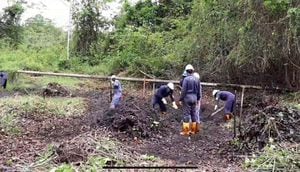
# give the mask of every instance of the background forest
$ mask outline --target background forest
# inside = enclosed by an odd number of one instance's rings
[[[24,10],[23,5],[25,1],[17,1],[2,11],[0,17],[0,69],[14,71],[19,69],[43,71],[62,71],[92,74],[118,74],[136,76],[141,75],[141,71],[160,78],[179,78],[185,65],[189,63],[193,64],[200,74],[203,81],[208,81],[232,83],[254,83],[272,86],[279,85],[294,88],[300,88],[300,1],[296,0],[178,0],[161,0],[157,1],[145,0],[133,4],[124,0],[121,13],[116,15],[112,20],[108,20],[101,15],[108,1],[92,0],[83,0],[74,2],[72,15],[74,27],[71,38],[70,57],[67,56],[67,32],[56,27],[51,21],[40,15],[30,18],[21,24],[20,20]]]

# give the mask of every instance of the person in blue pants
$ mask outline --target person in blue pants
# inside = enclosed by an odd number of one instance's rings
[[[188,136],[188,135],[197,133],[199,130],[199,123],[198,126],[196,120],[197,120],[196,116],[197,106],[196,108],[197,102],[201,101],[200,100],[200,80],[193,76],[194,70],[193,66],[189,63],[185,68],[186,73],[187,71],[187,76],[184,78],[181,91],[181,95],[179,101],[182,102],[183,106],[183,117],[182,132],[179,134],[183,135]]]
[[[229,121],[233,117],[233,113],[235,105],[235,98],[236,98],[234,94],[228,91],[213,90],[213,95],[216,101],[216,104],[214,110],[217,110],[219,102],[219,100],[224,101],[225,101],[225,105],[224,110],[225,114],[224,115],[224,119],[225,121]]]
[[[165,98],[166,97],[170,96],[170,98],[172,102],[172,106],[174,109],[178,109],[178,108],[174,100],[173,93],[174,88],[174,84],[172,83],[168,83],[167,85],[163,85],[159,87],[159,88],[155,93],[152,100],[152,105],[154,109],[157,104],[158,104],[160,109],[161,114],[166,114],[167,109],[166,106],[167,102]]]
[[[1,86],[3,89],[6,89],[7,84],[8,74],[4,72],[0,72],[0,76]]]
[[[111,101],[110,108],[113,109],[114,109],[120,105],[122,97],[122,86],[119,80],[117,80],[115,75],[112,75],[111,78],[111,80],[113,92],[112,103]]]
[[[201,82],[200,81],[200,77],[199,73],[195,72],[193,74],[194,78],[195,77],[199,80],[200,84],[200,100],[197,102],[196,107],[196,121],[199,126],[200,126],[201,120],[201,109],[200,111],[201,106],[202,90]],[[198,130],[200,129],[198,126]]]

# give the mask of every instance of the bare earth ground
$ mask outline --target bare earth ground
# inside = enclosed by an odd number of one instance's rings
[[[107,136],[117,140],[124,144],[121,146],[133,155],[142,154],[153,155],[159,158],[164,162],[163,165],[173,166],[177,165],[196,166],[202,171],[244,171],[241,167],[242,160],[231,151],[225,149],[233,136],[232,131],[225,128],[221,115],[217,115],[212,118],[208,116],[212,113],[212,103],[204,99],[203,106],[205,110],[203,113],[203,124],[201,133],[189,139],[179,135],[180,128],[181,111],[169,108],[168,114],[164,117],[160,116],[153,111],[150,105],[151,96],[141,97],[141,92],[135,92],[130,94],[126,93],[118,110],[112,112],[108,110],[109,104],[109,94],[107,90],[100,89],[86,92],[82,91],[77,92],[76,96],[80,96],[85,98],[89,106],[85,117],[67,117],[44,118],[37,116],[30,116],[22,117],[19,123],[23,130],[23,134],[19,136],[10,136],[0,132],[0,169],[3,171],[14,169],[18,169],[26,164],[29,169],[39,165],[35,163],[42,153],[47,151],[49,144],[56,145],[55,150],[56,157],[50,161],[57,164],[64,163],[72,163],[76,165],[80,165],[87,160],[88,156],[98,154],[89,149],[92,143],[90,143],[91,137],[97,137],[92,140],[96,142],[98,137]],[[159,125],[155,125],[154,121],[158,121]]]

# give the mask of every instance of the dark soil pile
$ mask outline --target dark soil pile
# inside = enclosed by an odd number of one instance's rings
[[[275,94],[271,95],[269,94],[267,95],[259,93],[251,93],[251,96],[247,96],[245,100],[243,116],[241,118],[241,128],[239,128],[239,133],[240,133],[238,137],[241,144],[238,149],[245,151],[251,151],[257,149],[261,149],[269,142],[280,142],[284,141],[293,142],[300,142],[300,112],[294,108],[280,105],[278,96]]]
[[[53,82],[52,83],[48,83],[47,87],[42,90],[42,96],[47,97],[61,96],[63,97],[67,96],[71,96],[71,95],[70,91],[66,88],[57,83]]]
[[[283,141],[296,142],[300,142],[300,114],[299,110],[293,109],[289,107],[283,107],[278,105],[274,106],[270,105],[262,109],[256,108],[249,109],[247,113],[247,120],[244,120],[243,126],[244,126],[242,133],[239,138],[243,142],[243,146],[248,149],[262,148],[270,141],[280,142]]]
[[[130,96],[126,96],[122,101],[122,105],[114,110],[108,110],[103,114],[102,119],[98,122],[102,121],[104,125],[115,131],[116,131],[120,134],[124,134],[133,138],[135,137],[142,138],[148,138],[152,136],[156,136],[158,134],[163,135],[167,133],[167,129],[164,127],[170,120],[160,120],[160,115],[158,110],[154,110],[151,106],[151,101],[141,98]],[[175,112],[169,108],[170,113]]]

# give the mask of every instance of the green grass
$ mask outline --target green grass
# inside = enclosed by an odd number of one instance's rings
[[[12,135],[17,135],[21,133],[21,128],[17,125],[18,121],[17,115],[13,113],[6,113],[0,112],[0,126],[1,132],[3,132]]]
[[[84,114],[85,110],[85,104],[83,98],[61,98],[63,97],[48,98],[44,99],[38,96],[17,96],[13,97],[6,97],[0,99],[0,127],[2,131],[8,134],[20,134],[20,128],[18,125],[19,120],[22,116],[31,117],[31,116],[41,118],[57,116],[62,117],[76,116],[80,116]]]
[[[62,77],[42,76],[36,77],[25,75],[20,74],[13,80],[8,81],[7,90],[11,92],[16,91],[18,91],[29,92],[33,90],[37,91],[42,89],[42,88],[46,87],[48,83],[55,82],[69,89],[76,89],[80,88],[80,84],[84,82],[86,80],[74,78]]]
[[[281,102],[282,104],[291,106],[296,108],[300,110],[300,92],[295,92],[287,94],[283,96],[282,95]]]
[[[298,171],[300,170],[300,166],[299,159],[300,161],[299,150],[299,146],[296,144],[292,145],[288,145],[289,147],[273,145],[269,145],[265,147],[263,152],[261,152],[258,156],[254,156],[251,158],[247,158],[245,161],[244,167],[250,169],[254,171]]]

